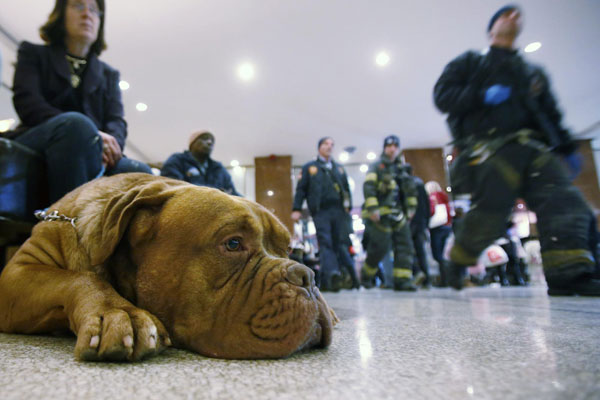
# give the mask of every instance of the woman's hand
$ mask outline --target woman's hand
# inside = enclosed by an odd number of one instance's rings
[[[111,135],[105,132],[99,131],[99,133],[102,138],[103,146],[102,153],[102,157],[103,163],[107,168],[111,168],[115,166],[118,161],[122,158],[122,153],[119,145],[116,139]]]

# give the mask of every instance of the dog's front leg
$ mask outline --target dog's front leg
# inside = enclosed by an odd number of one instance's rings
[[[118,294],[110,284],[92,272],[76,272],[54,266],[33,264],[23,265],[12,261],[5,269],[0,277],[0,331],[20,333],[40,333],[69,328],[78,336],[74,354],[80,360],[137,360],[157,354],[170,344],[168,333],[162,324],[156,317],[144,310],[137,308]]]

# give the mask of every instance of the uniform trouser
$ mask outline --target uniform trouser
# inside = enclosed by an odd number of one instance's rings
[[[358,280],[354,264],[354,260],[351,255],[347,244],[342,241],[339,246],[338,257],[338,262],[340,269],[340,273],[342,268],[344,268],[351,280],[353,284],[357,284]]]
[[[452,228],[447,225],[443,225],[438,227],[430,229],[431,245],[432,254],[433,258],[437,261],[439,269],[440,275],[440,282],[442,286],[447,286],[446,261],[444,258],[444,249],[447,241],[449,237],[452,232]]]
[[[405,218],[398,221],[384,215],[378,223],[370,220],[366,220],[366,228],[368,236],[367,253],[365,264],[363,267],[363,276],[367,278],[372,278],[376,272],[379,264],[389,250],[391,245],[394,256],[394,278],[407,279],[412,279],[412,267],[415,253],[412,241],[410,227]]]
[[[331,281],[331,277],[340,273],[338,258],[338,253],[340,249],[340,233],[342,228],[341,224],[345,222],[344,215],[345,211],[341,208],[337,207],[330,207],[332,208],[321,209],[312,216],[315,226],[317,235],[317,239],[319,247],[319,254],[321,278],[321,284],[329,288]]]
[[[91,119],[83,114],[75,112],[65,112],[49,119],[41,124],[28,130],[14,140],[42,154],[45,158],[50,203],[53,203],[70,191],[98,176],[102,167],[102,140],[97,128]],[[117,163],[114,167],[106,171],[106,176],[124,172],[142,172],[151,173],[151,169],[146,164],[123,157]]]
[[[556,155],[529,145],[513,142],[501,148],[480,165],[464,167],[472,170],[456,171],[460,173],[470,174],[473,185],[471,208],[457,227],[455,242],[450,257],[453,262],[466,266],[475,264],[480,253],[495,240],[504,234],[507,222],[516,199],[520,197],[525,200],[529,208],[536,213],[545,275],[550,285],[567,281],[586,273],[593,273],[594,263],[589,247],[589,231],[591,212],[580,192],[571,184],[564,167]]]
[[[340,233],[340,237],[338,254],[338,261],[340,269],[344,268],[351,279],[353,285],[359,284],[355,267],[354,260],[350,253],[350,247],[353,246],[349,235],[353,232],[352,227],[352,220],[350,216],[347,212],[344,212],[344,219],[341,226]]]
[[[426,278],[425,282],[429,283],[430,281],[429,268],[426,249],[426,244],[427,240],[425,230],[417,230],[412,234],[412,238],[416,256],[413,265],[413,275],[420,271],[424,273]]]

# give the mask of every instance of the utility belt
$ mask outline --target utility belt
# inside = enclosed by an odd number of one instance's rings
[[[384,217],[393,221],[398,222],[404,219],[404,213],[401,208],[385,206],[381,206],[377,208],[382,219]],[[370,217],[371,213],[367,209],[363,209],[361,213],[361,218],[366,219]]]
[[[467,144],[465,148],[461,152],[458,157],[466,157],[468,165],[477,165],[481,164],[507,144],[513,142],[517,142],[523,145],[535,148],[540,151],[549,152],[551,148],[541,140],[542,136],[539,132],[531,129],[525,128],[511,133],[485,138],[479,136],[475,136]]]
[[[539,139],[543,136],[539,132],[531,129],[520,129],[520,130],[502,135],[489,137],[484,139],[476,136],[467,142],[462,150],[455,159],[450,169],[450,178],[454,193],[461,194],[472,193],[474,181],[472,171],[473,168],[482,164],[508,143],[516,142],[520,144],[534,148],[541,152],[551,152],[550,147]]]

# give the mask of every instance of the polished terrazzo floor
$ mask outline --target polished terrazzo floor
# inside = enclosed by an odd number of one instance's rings
[[[72,355],[74,338],[65,338],[0,334],[0,399],[367,399],[600,399],[600,298],[569,297],[548,298],[543,287],[523,288],[473,288],[458,292],[447,289],[422,290],[417,293],[400,293],[378,289],[326,294],[326,298],[343,321],[335,328],[333,345],[327,350],[306,352],[283,360],[257,361],[232,361],[208,359],[185,351],[169,350],[160,357],[136,364],[100,364],[75,362]]]

